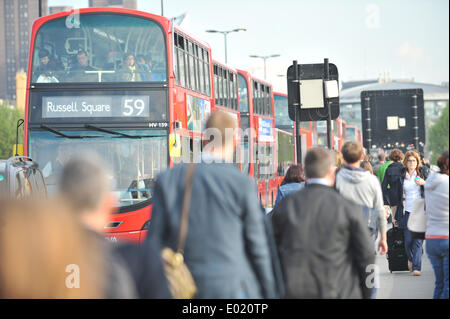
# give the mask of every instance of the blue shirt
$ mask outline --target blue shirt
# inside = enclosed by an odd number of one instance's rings
[[[276,206],[281,199],[286,196],[290,194],[298,191],[302,189],[304,185],[304,183],[288,183],[290,184],[286,184],[279,187],[277,196],[276,201],[274,206]]]

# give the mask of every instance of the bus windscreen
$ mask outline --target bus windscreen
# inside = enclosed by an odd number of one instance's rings
[[[149,19],[134,17],[122,14],[110,14],[80,14],[76,17],[75,22],[68,23],[68,17],[64,17],[47,22],[39,29],[34,46],[31,78],[33,83],[113,82],[156,82],[167,81],[167,57],[165,39],[162,27],[154,21]]]
[[[44,131],[31,131],[29,141],[30,152],[35,160],[39,163],[50,195],[56,194],[58,181],[64,165],[71,157],[84,152],[94,152],[102,159],[111,175],[111,185],[119,203],[119,208],[137,204],[152,199],[153,186],[158,174],[167,168],[168,164],[167,157],[167,130],[119,130],[115,131],[109,130],[60,130],[49,129]]]

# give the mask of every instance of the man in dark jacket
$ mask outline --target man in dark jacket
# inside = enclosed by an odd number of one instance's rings
[[[133,278],[136,287],[138,298],[149,299],[170,299],[172,298],[165,275],[159,249],[154,242],[149,241],[145,241],[142,245],[124,242],[117,243],[116,251],[122,258],[128,267]]]
[[[196,298],[276,298],[275,281],[268,236],[264,219],[265,215],[260,206],[254,182],[247,176],[241,173],[232,163],[235,144],[235,138],[228,138],[228,130],[236,129],[236,120],[224,112],[218,111],[213,113],[207,121],[205,135],[209,138],[209,142],[203,150],[202,163],[196,164],[192,182],[192,193],[184,252],[184,259],[194,278],[197,288]],[[185,185],[185,178],[188,165],[177,165],[172,169],[160,174],[154,187],[152,220],[147,239],[158,243],[160,248],[169,247],[176,250]]]
[[[402,173],[404,169],[403,161],[404,155],[402,151],[398,149],[395,149],[390,152],[389,156],[389,160],[393,162],[392,164],[388,166],[385,172],[384,178],[382,182],[382,189],[384,205],[390,205],[392,212],[393,222],[397,227],[398,222],[401,218],[403,214],[403,190]],[[401,212],[401,214],[397,214],[397,211]],[[401,223],[401,228],[403,228]]]
[[[133,280],[125,263],[117,253],[112,245],[103,236],[104,228],[115,205],[116,199],[109,189],[107,173],[101,164],[101,159],[94,154],[84,154],[83,158],[80,156],[73,158],[66,163],[61,174],[59,184],[59,195],[73,212],[77,215],[86,232],[86,236],[90,236],[98,245],[102,251],[102,256],[104,256],[103,264],[106,265],[106,283],[104,297],[114,299],[123,298],[136,298],[137,294]]]
[[[305,172],[307,179],[306,187],[300,191],[285,198],[279,203],[271,213],[275,237],[285,278],[286,298],[370,298],[372,289],[368,277],[371,271],[369,266],[374,264],[373,245],[370,238],[367,226],[364,220],[361,207],[345,199],[333,188],[335,172],[334,160],[330,151],[320,148],[308,150],[305,160]]]

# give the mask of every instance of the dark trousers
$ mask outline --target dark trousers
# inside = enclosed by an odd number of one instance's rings
[[[421,271],[421,261],[422,255],[423,239],[412,239],[409,231],[407,227],[408,220],[411,212],[405,211],[404,220],[404,228],[405,248],[408,260],[412,263],[412,271],[416,270]]]

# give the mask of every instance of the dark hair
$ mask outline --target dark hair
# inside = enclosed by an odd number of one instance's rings
[[[87,56],[88,56],[87,52],[82,49],[79,49],[77,52],[77,56],[83,54]]]
[[[437,165],[440,169],[440,173],[449,175],[449,152],[448,150],[444,152],[443,152],[437,161]]]
[[[382,153],[378,155],[378,161],[385,161],[385,155],[386,154]]]
[[[301,165],[294,164],[289,167],[289,168],[286,173],[285,177],[282,182],[281,185],[283,185],[291,183],[300,183],[305,181],[303,177],[303,169]]]
[[[389,158],[389,160],[396,162],[401,162],[403,160],[404,156],[403,152],[402,151],[398,149],[395,149],[391,151],[388,158]]]
[[[41,49],[39,52],[39,54],[38,54],[40,59],[45,57],[49,57],[50,55],[49,51],[45,49]]]
[[[348,164],[352,164],[358,162],[363,154],[363,149],[360,143],[359,143],[351,141],[350,142],[346,142],[342,148],[342,154],[344,158],[344,159]]]

